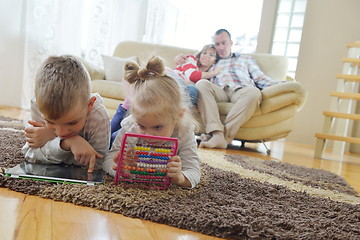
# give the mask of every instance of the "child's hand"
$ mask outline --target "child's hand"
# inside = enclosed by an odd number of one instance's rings
[[[43,123],[29,120],[28,123],[33,126],[30,126],[25,128],[25,134],[26,140],[31,148],[38,148],[42,147],[49,141],[55,138],[56,134],[44,124]]]
[[[89,166],[88,171],[89,172],[93,172],[95,166],[96,160],[96,158],[102,158],[104,157],[97,152],[93,149],[93,148],[86,140],[79,136],[75,136],[70,138],[62,140],[61,143],[61,148],[68,151],[70,150],[73,154],[74,155],[74,159],[80,163],[80,164]]]
[[[167,176],[171,178],[172,183],[182,187],[191,187],[191,184],[189,180],[183,175],[181,171],[182,167],[181,160],[179,156],[173,156],[169,161],[167,165]]]
[[[114,164],[112,167],[112,169],[116,171],[118,160],[119,154],[120,156],[120,151],[114,156],[113,160]]]
[[[175,60],[175,62],[176,66],[181,65],[183,65],[186,61],[186,56],[182,54],[180,54],[176,56],[174,60]]]

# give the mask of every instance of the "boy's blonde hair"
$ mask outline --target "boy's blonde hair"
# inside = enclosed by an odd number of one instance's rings
[[[188,123],[192,123],[197,126],[196,122],[192,116],[189,107],[189,101],[184,92],[175,79],[165,74],[165,69],[164,62],[158,57],[152,57],[144,68],[140,68],[135,62],[128,62],[125,66],[125,78],[130,84],[134,84],[134,92],[131,101],[131,111],[134,116],[140,116],[149,112],[162,116],[166,115],[174,120],[176,126],[180,131]],[[181,118],[180,114],[183,112],[184,114]]]
[[[63,115],[67,113],[77,104],[84,104],[85,107],[90,98],[91,93],[90,78],[88,73],[82,63],[73,56],[65,55],[61,56],[52,56],[46,59],[36,74],[35,93],[36,101],[40,111],[46,118],[53,120],[59,119]]]

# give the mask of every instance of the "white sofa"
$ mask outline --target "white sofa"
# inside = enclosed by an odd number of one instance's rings
[[[270,141],[286,137],[293,129],[295,124],[294,119],[296,112],[300,110],[304,103],[306,98],[306,91],[302,85],[287,76],[287,58],[283,56],[278,56],[267,54],[252,54],[256,60],[263,72],[273,79],[279,81],[288,80],[288,83],[272,86],[267,88],[262,91],[263,97],[263,101],[250,120],[241,127],[235,137],[235,139],[246,141]],[[142,66],[151,57],[155,55],[160,57],[165,60],[166,66],[174,67],[174,57],[180,53],[188,54],[197,52],[195,50],[171,46],[132,41],[125,41],[118,44],[114,52],[113,57],[124,58],[136,57],[137,62]],[[88,70],[92,80],[92,87],[93,91],[98,93],[105,99],[105,105],[109,112],[112,117],[117,107],[124,99],[126,95],[126,89],[122,81],[118,82],[107,79],[104,69],[83,62]],[[234,103],[220,102],[218,104],[221,117],[223,120]],[[108,73],[107,65],[105,63],[105,69]],[[198,133],[203,133],[202,127]],[[113,59],[118,60],[121,62],[122,59]],[[196,119],[200,119],[198,115]]]

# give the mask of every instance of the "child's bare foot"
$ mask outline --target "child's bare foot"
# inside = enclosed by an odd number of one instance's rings
[[[220,131],[216,131],[212,133],[212,137],[207,141],[201,141],[199,147],[210,148],[215,148],[226,149],[227,147],[227,143],[223,134],[224,133]]]

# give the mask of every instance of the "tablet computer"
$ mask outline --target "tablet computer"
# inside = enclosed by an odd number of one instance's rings
[[[95,170],[91,173],[88,173],[86,168],[80,166],[61,164],[44,164],[36,163],[22,162],[14,167],[10,168],[5,171],[5,176],[19,178],[38,180],[54,182],[73,183],[78,183],[82,184],[93,185],[102,183],[103,179],[103,170]]]

